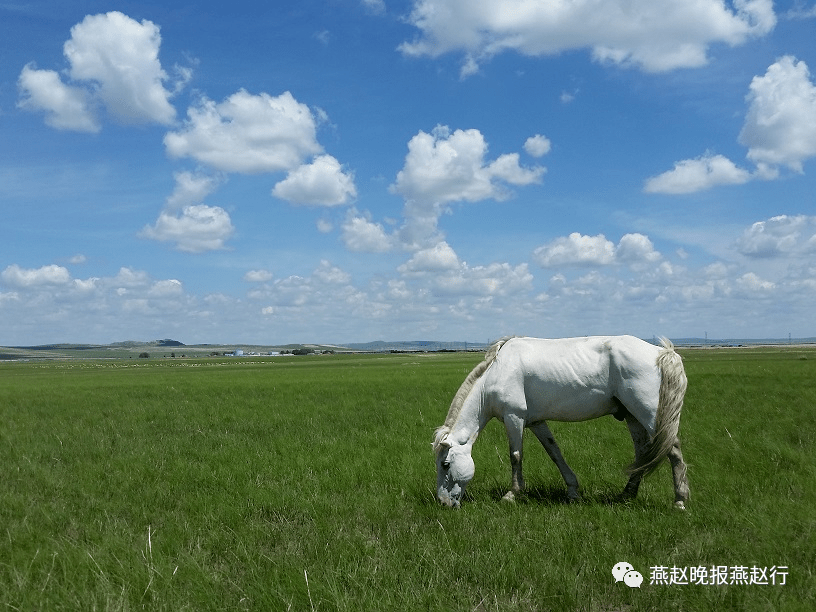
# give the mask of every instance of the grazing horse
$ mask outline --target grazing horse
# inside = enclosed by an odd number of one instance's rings
[[[628,469],[629,478],[623,492],[624,497],[634,498],[643,477],[653,472],[666,457],[670,459],[675,489],[675,508],[684,509],[689,496],[688,480],[678,438],[679,422],[687,382],[681,358],[667,339],[661,339],[662,348],[629,335],[559,339],[513,338],[500,340],[490,347],[483,361],[472,370],[455,395],[444,424],[435,431],[433,446],[437,467],[437,498],[446,506],[459,507],[466,486],[474,476],[475,468],[471,453],[476,437],[493,417],[503,421],[508,436],[512,473],[511,488],[503,498],[511,502],[524,487],[522,472],[522,450],[523,428],[530,427],[560,471],[567,486],[569,500],[579,499],[578,479],[565,461],[546,422],[550,420],[576,422],[611,415],[626,422],[634,444],[635,459]]]

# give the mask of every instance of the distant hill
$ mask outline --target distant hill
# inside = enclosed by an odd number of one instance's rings
[[[307,348],[317,352],[341,352],[398,353],[424,352],[465,351],[481,352],[487,349],[488,344],[462,341],[446,342],[431,340],[397,341],[376,341],[364,343],[351,343],[342,345],[309,343],[278,345],[257,345],[240,343],[230,344],[205,344],[187,345],[174,339],[162,339],[144,342],[129,340],[106,345],[59,343],[32,346],[0,347],[0,360],[36,359],[40,360],[59,359],[134,359],[145,353],[154,358],[169,358],[173,357],[200,358],[215,355],[233,354],[238,349],[246,356],[276,354],[283,351],[291,352]],[[671,339],[675,345],[682,348],[705,347],[747,347],[767,345],[779,346],[794,345],[816,345],[816,337],[803,338],[751,339],[709,339],[692,337]],[[647,339],[656,343],[657,339]]]
[[[453,351],[485,350],[488,344],[461,341],[447,342],[428,340],[416,340],[414,341],[376,341],[365,343],[355,343],[345,344],[344,346],[352,350],[368,352],[387,352],[391,351],[410,352],[431,352],[448,350]]]

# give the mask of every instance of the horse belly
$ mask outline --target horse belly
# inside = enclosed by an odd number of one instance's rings
[[[550,420],[572,422],[589,420],[613,413],[617,408],[611,396],[606,389],[594,388],[581,388],[560,386],[554,389],[536,385],[529,388],[526,397],[526,405],[527,411],[526,422],[530,424],[544,420]]]

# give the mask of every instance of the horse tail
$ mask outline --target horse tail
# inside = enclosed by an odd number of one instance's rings
[[[433,446],[436,451],[442,439],[448,434],[455,423],[458,417],[465,400],[473,388],[477,380],[486,372],[489,367],[495,360],[501,347],[511,338],[506,337],[497,341],[490,346],[486,352],[484,360],[475,366],[460,386],[452,401],[444,424],[436,429],[434,433],[434,441]]]
[[[661,378],[655,424],[655,432],[650,441],[644,454],[628,468],[630,476],[639,472],[645,477],[655,471],[677,440],[679,429],[679,424],[687,382],[681,356],[675,352],[673,344],[667,338],[661,338],[662,349],[656,359]]]

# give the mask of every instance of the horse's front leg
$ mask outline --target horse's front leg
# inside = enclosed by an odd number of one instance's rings
[[[525,486],[522,471],[523,447],[523,436],[524,422],[520,417],[509,415],[504,418],[504,422],[509,441],[509,449],[512,474],[511,479],[511,489],[504,495],[503,500],[511,502],[515,500],[515,496],[523,490]]]
[[[545,421],[529,426],[544,447],[551,459],[557,466],[567,486],[567,493],[569,501],[576,501],[580,499],[579,486],[578,480],[576,476],[564,459],[551,431]]]

